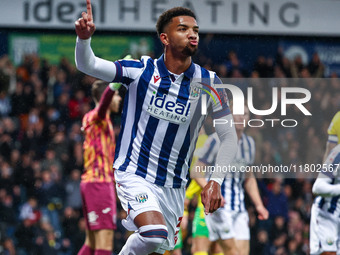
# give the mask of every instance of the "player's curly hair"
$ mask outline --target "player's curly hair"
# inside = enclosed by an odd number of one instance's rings
[[[173,8],[168,10],[162,13],[158,19],[156,26],[156,30],[159,37],[161,33],[163,33],[166,27],[167,26],[171,23],[173,18],[175,17],[182,16],[189,16],[194,18],[195,20],[196,18],[196,17],[194,13],[189,9],[184,7],[175,7]]]
[[[92,97],[94,100],[94,101],[98,103],[100,100],[101,96],[105,90],[106,88],[109,84],[110,83],[102,80],[98,80],[93,83],[91,91]]]

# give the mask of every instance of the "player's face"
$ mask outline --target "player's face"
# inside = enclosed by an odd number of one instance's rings
[[[169,24],[167,34],[168,34],[169,46],[179,52],[187,56],[192,56],[196,54],[198,49],[199,36],[198,33],[199,29],[196,21],[193,17],[187,16],[179,16],[173,18],[171,23]]]
[[[122,99],[120,95],[119,96],[119,91],[115,91],[114,97],[113,95],[111,102],[110,107],[111,112],[117,113],[119,111],[120,103]]]
[[[241,124],[236,124],[235,126],[235,130],[244,132],[243,131],[247,125],[248,119],[249,121],[250,115],[249,110],[247,106],[245,106],[244,109],[244,115],[233,115],[234,121],[236,123],[244,123],[245,121],[245,125]]]

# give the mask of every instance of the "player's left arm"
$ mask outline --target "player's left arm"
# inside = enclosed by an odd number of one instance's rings
[[[216,166],[218,165],[222,167],[230,165],[236,154],[238,145],[237,144],[237,136],[235,126],[230,124],[234,121],[230,111],[227,100],[227,96],[224,89],[218,89],[219,95],[222,102],[222,106],[213,113],[213,118],[219,120],[219,122],[224,124],[216,124],[215,129],[218,135],[219,139],[221,143],[219,151],[216,158]],[[220,187],[225,177],[226,173],[216,171],[211,175],[209,183],[203,188],[202,194],[202,202],[205,208],[205,213],[213,212],[220,207],[222,202],[221,187]],[[217,76],[214,77],[220,82],[221,83]]]

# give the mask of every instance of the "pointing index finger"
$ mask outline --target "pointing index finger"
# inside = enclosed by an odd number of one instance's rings
[[[86,0],[87,9],[88,21],[92,21],[92,11],[91,0]]]

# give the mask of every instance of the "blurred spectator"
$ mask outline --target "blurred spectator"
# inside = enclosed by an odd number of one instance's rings
[[[63,188],[60,184],[53,181],[51,177],[51,173],[48,171],[44,171],[42,174],[42,182],[38,181],[36,184],[37,189],[37,193],[43,216],[48,217],[48,218],[56,232],[61,233],[59,214],[58,210],[62,208],[65,196],[65,192]]]
[[[52,147],[54,152],[55,150],[55,158],[60,162],[64,162],[68,160],[69,158],[68,153],[68,149],[69,145],[64,132],[57,132],[54,136],[54,137],[51,143],[50,142],[51,149]]]
[[[7,238],[7,240],[6,238],[3,245],[3,249],[2,254],[5,255],[15,255],[17,254],[16,251],[15,247],[13,243],[13,240],[11,238]]]
[[[78,223],[77,233],[75,234],[74,243],[74,247],[72,255],[77,255],[82,246],[83,246],[85,238],[86,222],[84,218],[81,218]]]
[[[57,71],[56,81],[54,85],[53,96],[54,94],[54,100],[56,100],[64,93],[70,93],[70,87],[66,80],[67,79],[67,75],[65,71],[61,69]]]
[[[51,165],[55,165],[59,168],[57,169],[62,169],[62,165],[60,160],[56,158],[56,153],[54,149],[53,150],[51,145],[50,148],[47,149],[45,158],[42,162],[42,168],[43,170],[47,170],[49,169]]]
[[[2,199],[1,198],[0,205],[0,222],[5,222],[8,226],[10,228],[16,224],[16,218],[14,213],[15,211],[13,205],[13,198],[11,195],[7,194],[6,193]]]
[[[239,59],[235,51],[231,50],[233,51],[229,51],[227,61],[223,64],[225,64],[228,71],[228,76],[231,77],[241,77],[246,76],[246,72],[243,66],[243,64]]]
[[[12,105],[14,106],[12,110],[12,115],[14,116],[18,116],[22,114],[27,113],[30,107],[29,103],[27,100],[27,99],[24,94],[24,82],[20,79],[18,79],[16,84],[16,88],[14,94],[13,93],[11,97]]]
[[[29,224],[32,225],[36,224],[40,219],[41,214],[39,210],[37,210],[38,206],[38,202],[37,201],[34,197],[30,197],[27,201],[22,207],[20,211],[20,214],[19,219],[24,221],[25,220],[29,220]]]
[[[270,253],[269,248],[270,248],[269,244],[268,235],[266,231],[264,230],[259,230],[258,234],[257,232],[257,238],[256,236],[257,241],[254,248],[253,246],[250,253],[252,255],[269,255]]]
[[[77,169],[73,169],[71,172],[69,180],[67,181],[65,185],[66,195],[66,202],[65,206],[67,206],[80,211],[82,207],[82,202],[81,198],[80,191],[81,172]]]
[[[77,90],[75,93],[75,97],[70,100],[68,105],[69,109],[69,117],[73,120],[80,120],[81,122],[82,116],[81,114],[82,112],[81,108],[82,110],[83,105],[89,101],[85,96],[85,95],[84,91],[80,90]]]
[[[0,175],[1,173],[0,185],[1,189],[5,189],[8,193],[11,193],[14,182],[13,170],[10,166],[8,162],[5,161],[0,164]]]
[[[67,92],[63,92],[58,98],[58,99],[56,107],[58,110],[60,114],[60,116],[61,124],[64,126],[68,126],[69,124],[69,118],[70,120],[69,114],[69,110],[68,106],[69,100],[69,95]]]
[[[6,91],[2,90],[1,92],[0,90],[0,116],[5,117],[3,116],[7,116],[11,113],[12,107],[11,102],[9,96],[8,96]]]
[[[304,68],[303,61],[302,62],[302,57],[299,55],[297,55],[294,59],[294,60],[291,66],[291,71],[292,77],[296,78],[301,77],[301,72]]]
[[[18,184],[23,188],[26,193],[26,197],[31,197],[35,195],[35,189],[34,185],[35,181],[34,172],[31,166],[32,161],[30,156],[28,155],[30,154],[23,154],[20,163],[15,170],[14,174],[15,178],[16,184]]]
[[[278,215],[282,217],[286,220],[288,220],[288,201],[286,196],[283,191],[282,184],[282,179],[275,178],[273,183],[272,186],[271,191],[262,180],[259,184],[259,186],[261,191],[265,197],[266,205],[267,210],[268,208],[270,220],[274,220]]]
[[[33,240],[35,235],[32,226],[32,224],[29,218],[25,218],[20,224],[15,233],[15,236],[17,240],[18,255],[23,255],[28,254],[26,255],[34,254],[34,248],[32,240]]]
[[[64,211],[64,219],[62,225],[63,225],[64,235],[67,238],[73,241],[75,239],[75,235],[76,235],[78,231],[79,213],[74,210],[70,207],[66,207]]]
[[[319,55],[316,53],[314,53],[311,61],[308,65],[308,69],[312,77],[317,78],[322,78],[324,75],[324,67],[320,60]]]

